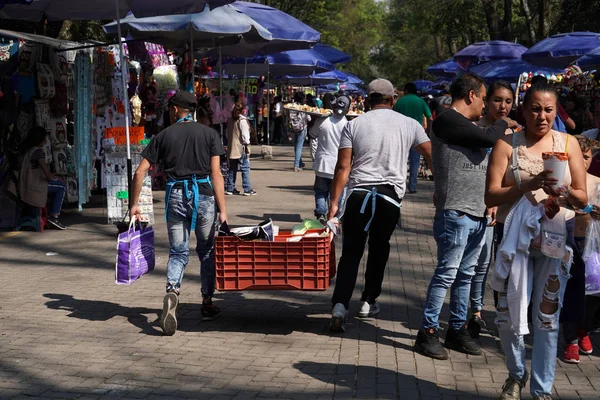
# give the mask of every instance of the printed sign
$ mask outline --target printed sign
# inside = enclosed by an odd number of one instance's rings
[[[258,94],[259,84],[259,82],[257,78],[249,78],[244,81],[242,78],[240,81],[240,90],[243,91],[245,86],[245,92],[249,95],[254,95]]]
[[[126,145],[126,127],[114,127],[112,128],[106,128],[104,134],[104,139],[113,139],[115,145]],[[144,127],[129,127],[130,140],[130,144],[138,144],[145,139],[144,134]]]

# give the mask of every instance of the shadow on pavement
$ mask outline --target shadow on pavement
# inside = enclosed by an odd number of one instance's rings
[[[333,397],[346,398],[411,399],[457,399],[485,399],[491,397],[482,397],[471,393],[439,387],[435,383],[388,369],[368,366],[345,364],[333,364],[313,362],[299,362],[294,364],[294,368],[311,377],[335,385],[335,392]]]
[[[298,192],[306,192],[306,194],[314,195],[314,189],[312,185],[307,185],[309,186],[267,186],[267,188],[274,189],[286,190]]]
[[[141,329],[141,333],[153,336],[158,336],[163,335],[161,331],[153,326],[154,322],[151,323],[145,314],[156,314],[158,316],[161,310],[138,307],[133,308],[125,307],[115,303],[103,301],[92,300],[76,299],[71,295],[47,293],[43,296],[52,300],[45,303],[48,308],[56,310],[62,310],[69,311],[68,317],[82,319],[92,321],[106,321],[116,316],[121,316],[126,317],[129,323]]]

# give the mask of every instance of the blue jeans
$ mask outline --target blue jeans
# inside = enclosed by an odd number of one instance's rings
[[[527,299],[532,307],[532,319],[534,340],[531,365],[531,380],[530,389],[532,396],[551,395],[555,372],[559,330],[559,315],[567,282],[570,276],[568,268],[561,262],[547,257],[538,250],[533,249],[530,254],[528,267],[533,274],[533,280],[528,280]],[[522,379],[526,370],[526,349],[523,335],[516,335],[509,314],[506,293],[498,293],[497,315],[496,321],[502,346],[510,376],[518,380]],[[540,308],[542,301],[556,304],[556,312],[548,314],[542,312]],[[552,281],[560,286],[557,291],[552,292],[547,287]]]
[[[247,155],[243,153],[241,159],[229,159],[229,168],[227,178],[226,190],[232,193],[235,188],[236,180],[237,176],[238,168],[241,169],[242,175],[242,184],[244,192],[250,192],[252,188],[250,181],[250,163]]]
[[[472,279],[470,296],[471,302],[471,312],[479,312],[483,310],[483,302],[485,290],[485,286],[490,263],[491,262],[494,236],[494,227],[487,227],[485,231],[484,241],[479,258],[475,267],[475,273]],[[488,223],[491,221],[488,217]]]
[[[59,216],[61,211],[62,205],[66,191],[66,185],[63,181],[59,180],[49,180],[48,183],[48,193],[53,195],[49,204],[49,216]]]
[[[408,187],[409,192],[412,192],[416,191],[417,181],[420,164],[420,160],[421,156],[415,149],[411,149],[409,155],[409,161],[410,171]]]
[[[302,160],[302,152],[304,143],[307,133],[307,128],[305,128],[301,131],[292,133],[293,137],[293,141],[295,150],[295,155],[294,168],[301,168],[305,165]]]
[[[314,212],[315,216],[325,215],[326,216],[328,212],[330,201],[331,188],[333,179],[316,176],[314,185],[315,197],[315,208]],[[345,199],[347,191],[347,187],[344,187],[338,203],[338,212],[337,216],[341,215],[343,211]]]
[[[486,217],[475,217],[465,213],[453,210],[443,210],[436,213],[434,220],[434,237],[437,243],[438,263],[428,288],[423,320],[423,329],[439,329],[439,318],[447,291],[450,287],[450,313],[449,326],[457,331],[466,323],[471,282],[474,272],[474,267],[481,252],[486,225]]]
[[[168,206],[167,224],[170,247],[169,258],[167,266],[167,290],[180,290],[181,284],[185,269],[188,263],[190,249],[189,248],[190,232],[193,207],[193,194],[190,190],[186,199],[182,188],[174,188],[171,193]],[[211,297],[215,289],[215,271],[214,242],[216,211],[215,200],[213,196],[199,195],[198,212],[195,232],[197,241],[196,251],[200,259],[201,267],[201,291],[203,297]]]

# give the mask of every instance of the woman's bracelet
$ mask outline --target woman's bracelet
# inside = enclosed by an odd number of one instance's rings
[[[591,213],[593,210],[594,209],[592,204],[588,204],[585,208],[581,209],[581,212],[586,213]]]

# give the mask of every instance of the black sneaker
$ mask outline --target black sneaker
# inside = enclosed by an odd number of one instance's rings
[[[427,330],[423,329],[419,330],[415,344],[415,350],[420,353],[429,357],[440,360],[448,360],[448,353],[443,347],[440,342],[439,337],[437,330],[432,328]]]
[[[160,325],[165,335],[172,336],[176,332],[177,328],[177,319],[176,315],[179,301],[176,292],[171,291],[165,295],[163,302],[163,309],[162,314],[160,318]]]
[[[482,350],[480,346],[472,339],[468,331],[465,327],[461,327],[458,331],[452,328],[449,328],[447,334],[446,334],[445,347],[453,350],[472,355],[482,355]]]
[[[242,194],[245,196],[253,196],[257,194],[257,192],[251,189],[250,191],[246,191]]]
[[[201,308],[202,320],[205,321],[211,321],[215,319],[219,316],[220,311],[221,310],[212,303],[207,303],[209,304],[203,304]]]
[[[49,223],[56,228],[60,230],[64,230],[67,229],[66,226],[61,223],[58,219],[59,218],[49,216],[47,219],[48,223]]]
[[[480,318],[480,316],[476,315],[472,315],[472,316],[467,325],[467,329],[470,335],[473,339],[477,339],[480,335],[481,329],[486,327],[485,321]]]

